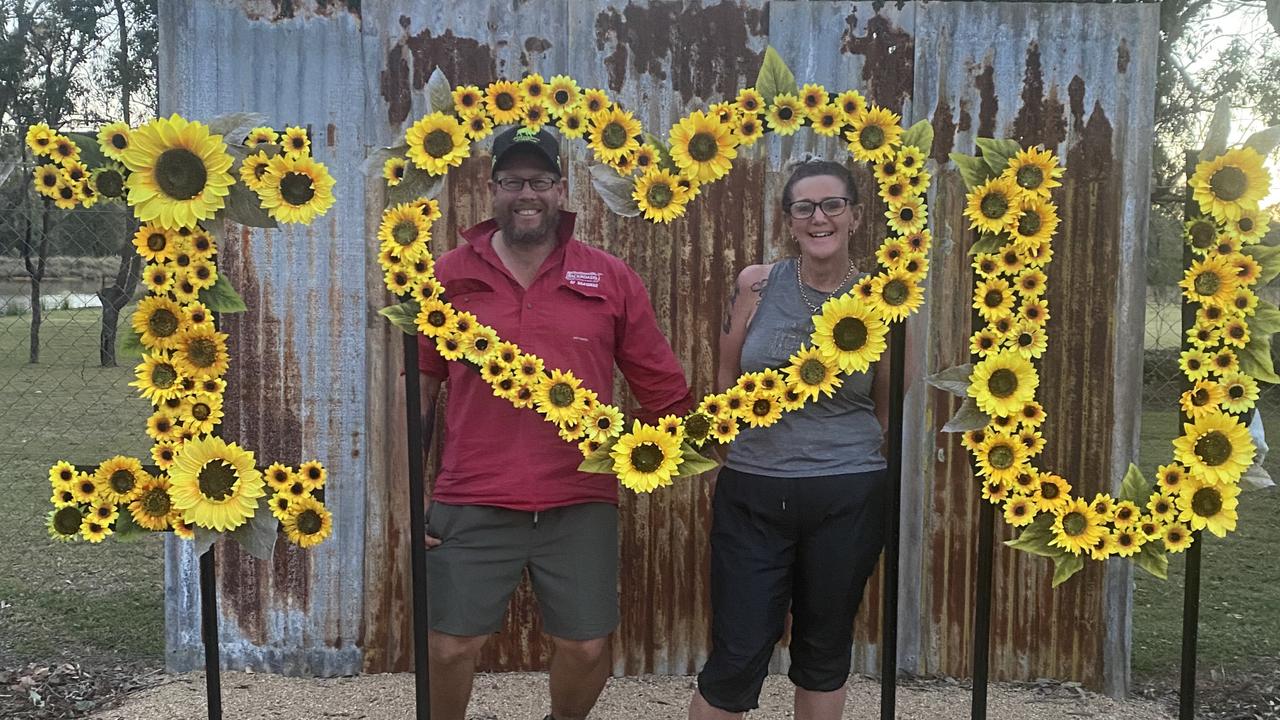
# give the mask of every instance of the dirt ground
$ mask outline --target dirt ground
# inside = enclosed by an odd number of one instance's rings
[[[224,718],[240,720],[314,720],[321,717],[354,720],[406,719],[414,716],[414,682],[411,674],[385,674],[323,680],[288,678],[273,675],[227,673],[223,675]],[[987,716],[993,720],[1080,720],[1084,719],[1165,720],[1173,718],[1156,703],[1143,700],[1119,702],[1083,691],[1076,684],[1047,683],[991,686]],[[596,720],[683,720],[694,681],[692,677],[649,676],[611,679],[591,717]],[[547,676],[541,672],[477,676],[468,720],[540,720],[547,711]],[[94,720],[198,720],[205,717],[205,691],[203,673],[170,676],[164,683],[129,697],[122,706],[92,716]],[[898,686],[897,717],[901,720],[963,720],[970,717],[969,689],[956,681],[908,681]],[[849,700],[844,717],[850,720],[879,717],[879,684],[875,679],[856,677],[850,679]],[[791,718],[791,685],[785,676],[771,676],[766,683],[759,708],[749,718]]]

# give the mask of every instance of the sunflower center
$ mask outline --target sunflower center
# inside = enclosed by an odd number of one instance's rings
[[[873,150],[881,147],[885,141],[885,134],[883,129],[878,126],[873,125],[863,128],[859,134],[859,142],[864,149]]]
[[[217,501],[223,500],[232,494],[237,478],[236,470],[223,460],[216,459],[206,463],[199,471],[197,479],[201,494],[210,499]]]
[[[910,207],[904,207],[899,210],[899,218],[904,221],[911,222],[914,218],[914,210]]]
[[[984,297],[984,303],[987,308],[997,308],[1001,306],[1005,299],[1004,293],[998,290],[989,290]]]
[[[144,494],[141,500],[141,506],[145,514],[151,517],[163,517],[169,514],[171,510],[171,502],[168,493],[162,488],[153,488]]]
[[[132,473],[125,469],[121,469],[114,472],[108,479],[108,483],[114,492],[121,495],[126,494],[132,491],[136,484],[136,479]]]
[[[1232,454],[1232,443],[1223,432],[1215,430],[1207,433],[1197,440],[1194,447],[1195,454],[1204,464],[1212,467],[1220,465],[1228,460]]]
[[[1247,188],[1247,179],[1244,172],[1240,169],[1235,167],[1224,167],[1214,173],[1209,182],[1210,187],[1217,198],[1227,201],[1234,201],[1243,196]]]
[[[980,203],[980,210],[985,217],[991,219],[996,219],[1004,217],[1009,209],[1009,204],[1008,200],[1004,195],[997,193],[992,193],[983,197]]]
[[[991,449],[988,455],[988,459],[991,466],[996,469],[1002,470],[1007,469],[1013,466],[1015,458],[1015,454],[1010,446],[1004,445],[997,445]]]
[[[801,364],[799,372],[800,379],[807,385],[815,386],[821,383],[827,377],[827,369],[824,363],[815,358],[808,358]]]
[[[281,196],[288,203],[295,206],[304,205],[315,197],[316,192],[311,177],[304,173],[291,172],[286,174],[281,180],[280,185]]]
[[[710,133],[704,132],[700,132],[695,134],[689,141],[688,148],[689,154],[696,162],[706,162],[715,158],[718,153],[718,144],[714,136]]]
[[[1016,177],[1016,182],[1022,188],[1030,190],[1038,188],[1043,182],[1043,172],[1039,167],[1028,165],[1024,165],[1017,170]]]
[[[391,233],[393,239],[401,246],[409,246],[417,240],[419,235],[416,223],[406,220],[402,220],[395,225]]]
[[[255,179],[260,180],[264,177],[268,169],[268,165],[266,161],[261,161],[254,164],[252,168]]]
[[[1210,296],[1215,295],[1221,286],[1221,281],[1217,274],[1212,272],[1204,272],[1196,276],[1193,285],[1196,293],[1203,296]]]
[[[648,202],[652,207],[661,209],[670,205],[674,197],[673,189],[665,183],[657,183],[650,187],[646,194],[646,198]]]
[[[765,398],[761,398],[754,401],[752,405],[752,413],[758,417],[766,417],[772,412],[773,406],[772,402]]]
[[[1192,404],[1198,407],[1208,404],[1210,398],[1208,392],[1203,389],[1199,389],[1191,396]]]
[[[119,197],[123,192],[124,183],[122,175],[117,171],[108,169],[101,172],[97,175],[95,185],[98,193],[106,197]]]
[[[846,317],[837,322],[833,329],[833,338],[837,347],[843,352],[851,352],[859,350],[866,344],[868,336],[868,329],[864,322],[860,319],[852,317]]]
[[[1012,370],[1005,368],[1001,368],[993,372],[988,381],[988,389],[992,395],[1001,398],[1010,397],[1018,388],[1019,384],[1017,374]]]
[[[699,440],[706,437],[711,429],[711,421],[709,417],[702,413],[695,413],[685,420],[685,431],[687,436],[694,440]]]
[[[645,473],[652,473],[660,467],[665,457],[661,448],[654,443],[646,443],[638,444],[630,453],[631,464],[639,471]]]
[[[176,381],[178,376],[176,370],[170,365],[166,363],[161,363],[154,366],[151,373],[151,384],[156,387],[162,389],[166,389],[172,386]]]
[[[60,509],[55,514],[53,520],[53,527],[60,535],[73,535],[78,533],[83,520],[83,517],[78,509],[72,506],[68,506]]]
[[[1216,231],[1213,224],[1204,220],[1200,220],[1191,225],[1188,231],[1192,246],[1198,249],[1206,249],[1212,246],[1216,239]]]
[[[1078,536],[1084,533],[1088,525],[1087,521],[1083,514],[1077,511],[1073,511],[1063,516],[1062,522],[1062,526],[1065,533],[1070,536]]]
[[[559,408],[565,408],[571,406],[573,403],[575,395],[573,387],[566,383],[561,382],[553,385],[548,392],[548,398],[552,405]]]
[[[910,293],[906,283],[899,279],[894,279],[885,284],[882,291],[882,296],[888,305],[896,306],[904,304],[909,297]]]
[[[193,405],[191,409],[191,415],[198,421],[206,421],[212,414],[212,409],[207,403],[199,402]]]
[[[1245,393],[1243,385],[1233,385],[1228,388],[1227,393],[1230,398],[1234,400],[1237,400],[1243,397]]]
[[[166,308],[159,308],[148,317],[148,328],[151,334],[160,337],[170,337],[177,329],[179,324],[179,320],[173,312]]]
[[[156,161],[154,175],[156,183],[165,194],[177,200],[188,200],[199,194],[205,187],[208,175],[204,162],[198,155],[184,148],[172,148],[162,153]]]
[[[1022,212],[1018,222],[1018,231],[1020,235],[1029,236],[1035,235],[1040,229],[1042,225],[1041,219],[1038,213],[1033,211]]]
[[[1060,489],[1055,483],[1047,483],[1042,485],[1040,493],[1043,498],[1050,500],[1057,499],[1060,495]]]
[[[1236,223],[1239,230],[1245,233],[1251,232],[1254,228],[1254,222],[1251,218],[1243,217]]]
[[[307,535],[311,535],[320,532],[323,526],[323,522],[319,514],[311,508],[303,511],[297,516],[296,523],[297,528],[300,534]]]
[[[1215,488],[1207,487],[1196,491],[1192,497],[1191,506],[1194,513],[1199,516],[1204,517],[1212,517],[1218,514],[1223,508],[1223,503],[1221,494]]]
[[[199,337],[188,343],[187,350],[187,354],[193,365],[202,368],[210,367],[215,363],[217,355],[217,348],[216,344],[211,338]]]
[[[608,149],[615,150],[626,145],[628,138],[626,130],[619,122],[609,122],[601,131],[601,142]]]

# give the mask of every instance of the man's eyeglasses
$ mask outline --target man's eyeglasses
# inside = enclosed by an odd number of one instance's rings
[[[843,197],[828,197],[816,202],[804,200],[793,202],[786,206],[785,210],[789,217],[796,220],[808,219],[812,217],[817,209],[821,209],[826,217],[836,217],[845,212],[850,202],[849,198]]]
[[[514,193],[522,191],[526,183],[534,192],[544,192],[553,188],[560,178],[541,176],[528,179],[516,177],[506,177],[495,179],[495,184],[504,191]]]

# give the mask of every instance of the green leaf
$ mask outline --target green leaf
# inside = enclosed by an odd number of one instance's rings
[[[1209,124],[1205,144],[1199,156],[1200,161],[1205,161],[1215,158],[1225,152],[1230,131],[1231,119],[1231,95],[1224,95],[1218,99]]]
[[[1048,513],[1042,513],[1014,539],[1003,541],[1007,546],[1042,557],[1055,558],[1067,551],[1049,544],[1054,536],[1052,530],[1053,516]]]
[[[990,423],[990,417],[979,409],[973,398],[966,397],[957,412],[947,423],[941,431],[946,433],[964,432],[982,429]]]
[[[961,365],[953,366],[927,377],[926,382],[930,385],[946,391],[958,397],[967,398],[973,369],[973,363],[968,363]]]
[[[794,75],[777,52],[772,46],[767,46],[762,64],[754,87],[761,95],[766,105],[772,103],[775,96],[782,93],[795,94],[798,89]]]
[[[1133,558],[1134,564],[1155,577],[1162,580],[1167,580],[1168,556],[1161,541],[1148,541]]]
[[[1254,133],[1244,142],[1244,146],[1253,149],[1265,158],[1273,152],[1280,143],[1280,125],[1274,125]]]
[[[966,189],[971,189],[983,183],[993,175],[991,169],[983,159],[959,153],[950,153],[949,157],[957,166],[965,183]]]
[[[131,513],[127,509],[121,508],[120,512],[113,525],[113,538],[117,540],[128,542],[134,542],[148,536],[152,531],[142,527],[135,522]]]
[[[591,473],[614,475],[614,459],[609,455],[613,447],[618,442],[618,437],[613,437],[590,455],[586,457],[579,466],[578,470]]]
[[[453,114],[455,108],[452,96],[452,86],[447,78],[440,68],[436,67],[430,76],[426,86],[426,92],[430,111]]]
[[[246,311],[247,307],[244,301],[232,285],[225,274],[219,274],[215,283],[211,288],[202,289],[199,293],[199,300],[207,306],[211,311],[221,313],[237,313]]]
[[[619,175],[614,169],[602,164],[591,165],[590,172],[592,186],[608,208],[616,214],[625,217],[634,217],[639,215],[641,211],[633,196],[635,182],[633,178]]]
[[[402,144],[398,146],[377,148],[368,155],[362,164],[361,171],[364,175],[381,178],[386,161],[394,157],[407,157],[407,145]]]
[[[659,137],[649,132],[645,132],[643,135],[644,142],[652,146],[658,151],[658,166],[677,174],[678,169],[672,159],[669,146]]]
[[[417,335],[418,331],[416,323],[416,319],[420,309],[419,303],[415,298],[398,304],[385,307],[378,311],[378,314],[388,319],[392,325],[409,335]]]
[[[706,457],[700,453],[686,441],[682,443],[681,450],[682,456],[675,477],[686,477],[701,474],[715,469],[719,465],[716,461]]]
[[[930,122],[926,119],[922,119],[914,124],[903,133],[901,137],[902,144],[916,147],[927,157],[931,151],[934,137],[934,131]]]
[[[1262,267],[1258,282],[1259,286],[1267,284],[1280,274],[1280,246],[1252,245],[1244,248],[1243,252],[1253,258]]]
[[[1056,588],[1083,568],[1084,561],[1082,556],[1065,553],[1054,558],[1055,569],[1052,583],[1052,587]]]
[[[91,170],[101,167],[108,162],[106,156],[102,153],[99,142],[96,136],[83,133],[67,133],[68,137],[74,141],[80,152],[80,162]]]
[[[1146,480],[1138,467],[1131,463],[1128,468],[1118,495],[1118,499],[1131,501],[1140,507],[1144,506],[1149,499],[1152,491],[1152,484]]]
[[[229,144],[241,144],[253,128],[266,124],[266,117],[259,113],[238,112],[221,115],[214,118],[208,122],[208,127],[211,134],[223,136],[224,140]]]
[[[999,235],[985,232],[980,232],[978,241],[971,246],[968,251],[968,256],[975,256],[979,254],[995,253],[1001,250],[1007,242],[1005,238]]]
[[[259,501],[253,516],[246,522],[229,532],[229,536],[241,545],[248,554],[260,560],[271,561],[278,534],[278,522],[272,513],[269,504],[269,496],[263,496]]]
[[[410,163],[407,164],[403,178],[399,184],[388,189],[387,200],[389,205],[411,202],[425,198],[432,198],[438,195],[444,186],[445,175],[432,175]],[[377,171],[381,174],[381,166]]]
[[[993,174],[997,176],[1004,172],[1010,161],[1022,148],[1017,142],[1011,139],[996,139],[979,137],[975,139],[975,143],[981,149],[983,159]]]
[[[1251,335],[1261,334],[1270,335],[1280,331],[1280,309],[1265,301],[1259,300],[1255,315],[1247,321]]]
[[[244,226],[263,228],[278,228],[278,223],[261,207],[261,201],[258,195],[241,184],[237,183],[230,186],[225,207],[216,214],[214,223],[229,220]]]
[[[140,357],[146,352],[146,348],[142,344],[141,339],[141,335],[135,331],[131,325],[121,325],[117,331],[116,346],[117,356],[122,357]]]
[[[1271,355],[1271,338],[1268,334],[1251,334],[1250,342],[1238,352],[1240,371],[1252,376],[1257,381],[1272,384],[1280,384],[1280,376],[1276,375]]]

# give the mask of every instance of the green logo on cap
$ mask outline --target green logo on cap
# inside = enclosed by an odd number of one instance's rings
[[[527,127],[522,127],[516,132],[512,142],[538,142],[538,131],[532,129]]]

